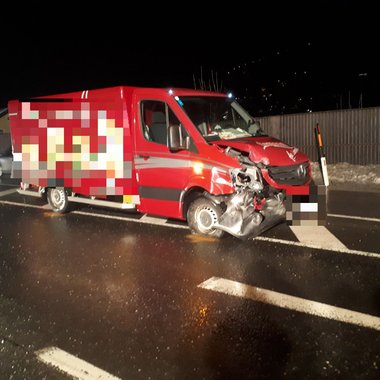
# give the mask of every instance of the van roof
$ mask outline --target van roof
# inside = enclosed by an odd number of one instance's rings
[[[120,86],[116,86],[114,87],[110,87],[98,89],[93,89],[67,93],[63,93],[44,96],[37,97],[33,99],[52,99],[56,98],[65,99],[90,99],[93,97],[98,99],[107,98],[122,99],[126,96],[133,94],[131,93],[148,92],[154,94],[160,95],[171,92],[175,96],[226,96],[226,94],[222,93],[201,90],[181,88],[150,88],[142,87]]]

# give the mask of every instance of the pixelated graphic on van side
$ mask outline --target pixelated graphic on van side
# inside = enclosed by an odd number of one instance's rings
[[[40,99],[36,101],[21,102],[19,111],[21,114],[19,127],[14,129],[14,153],[13,176],[21,178],[23,182],[35,184],[42,187],[52,187],[63,186],[82,193],[97,196],[101,196],[131,194],[132,160],[132,150],[130,146],[130,131],[126,110],[117,102],[90,102],[79,99]]]

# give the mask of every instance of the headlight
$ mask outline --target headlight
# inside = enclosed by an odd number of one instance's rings
[[[251,189],[255,191],[259,191],[263,189],[263,185],[261,180],[261,176],[258,168],[254,167],[247,167],[249,168],[241,169],[239,168],[231,170],[231,175],[233,183],[235,188],[247,188]]]

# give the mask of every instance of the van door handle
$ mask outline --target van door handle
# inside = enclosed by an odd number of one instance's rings
[[[145,159],[145,160],[151,157],[148,155],[139,155],[139,157]]]

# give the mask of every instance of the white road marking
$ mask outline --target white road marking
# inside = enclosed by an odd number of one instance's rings
[[[380,259],[380,253],[364,251],[354,250],[346,248],[344,249],[335,249],[331,248],[321,247],[315,244],[308,244],[296,241],[292,241],[268,237],[258,236],[255,240],[268,242],[287,245],[308,248],[312,248],[312,249],[329,251],[369,257]],[[92,213],[81,211],[72,211],[71,214],[77,214],[81,215],[101,218],[105,219],[118,220],[126,222],[143,223],[148,223],[150,222],[139,219],[124,217],[102,214],[96,213]],[[40,209],[50,209],[47,205],[41,206],[8,201],[4,201],[0,200],[0,204],[5,204],[14,206],[31,208]],[[166,223],[168,224],[159,224],[166,227],[181,229],[188,229],[188,225],[174,224]]]
[[[46,364],[56,367],[61,371],[71,376],[76,379],[83,380],[92,380],[96,379],[103,380],[120,380],[120,378],[116,377],[101,369],[91,364],[56,347],[49,347],[35,352],[38,359]]]
[[[370,315],[338,307],[281,293],[257,287],[252,286],[226,279],[217,277],[213,277],[198,285],[198,287],[230,295],[265,303],[283,308],[334,320],[357,325],[377,330],[380,330],[380,317]]]
[[[17,190],[14,188],[6,190],[0,192],[0,197],[8,195],[14,193],[16,193]]]
[[[348,248],[325,227],[323,226],[290,226],[290,228],[300,242],[309,245],[316,245],[322,248],[330,249],[335,250],[344,250]]]
[[[21,207],[32,208],[41,209],[42,207],[42,206],[27,204],[15,202],[10,201],[6,201],[0,200],[0,204],[4,204],[9,205]]]
[[[370,257],[380,259],[380,251],[379,253],[363,251],[348,249],[349,248],[342,249],[324,248],[317,245],[311,244],[307,244],[295,241],[290,241],[281,239],[259,236],[254,239],[256,240],[282,244],[287,245],[291,245],[301,247],[310,248],[318,250],[329,251],[341,253],[345,253],[355,255]]]
[[[167,220],[168,219],[161,218],[151,217],[146,214],[139,220],[145,223],[154,224],[159,225],[166,224]]]
[[[361,220],[373,222],[377,222],[380,223],[380,219],[378,218],[365,217],[355,216],[346,215],[336,214],[326,214],[330,217],[340,218],[357,220]]]
[[[136,219],[137,218],[132,218],[116,216],[102,214],[96,213],[92,213],[80,211],[72,211],[71,213],[88,216],[93,216],[106,219],[112,219],[119,220],[127,222],[131,222],[147,224],[152,224],[151,218],[152,219],[156,220],[158,218],[154,218],[146,217],[145,219],[145,214],[142,218]],[[176,224],[164,223],[168,220],[164,219],[158,219],[160,223],[154,223],[157,224],[167,227],[183,229],[188,229],[188,225],[178,225]]]

